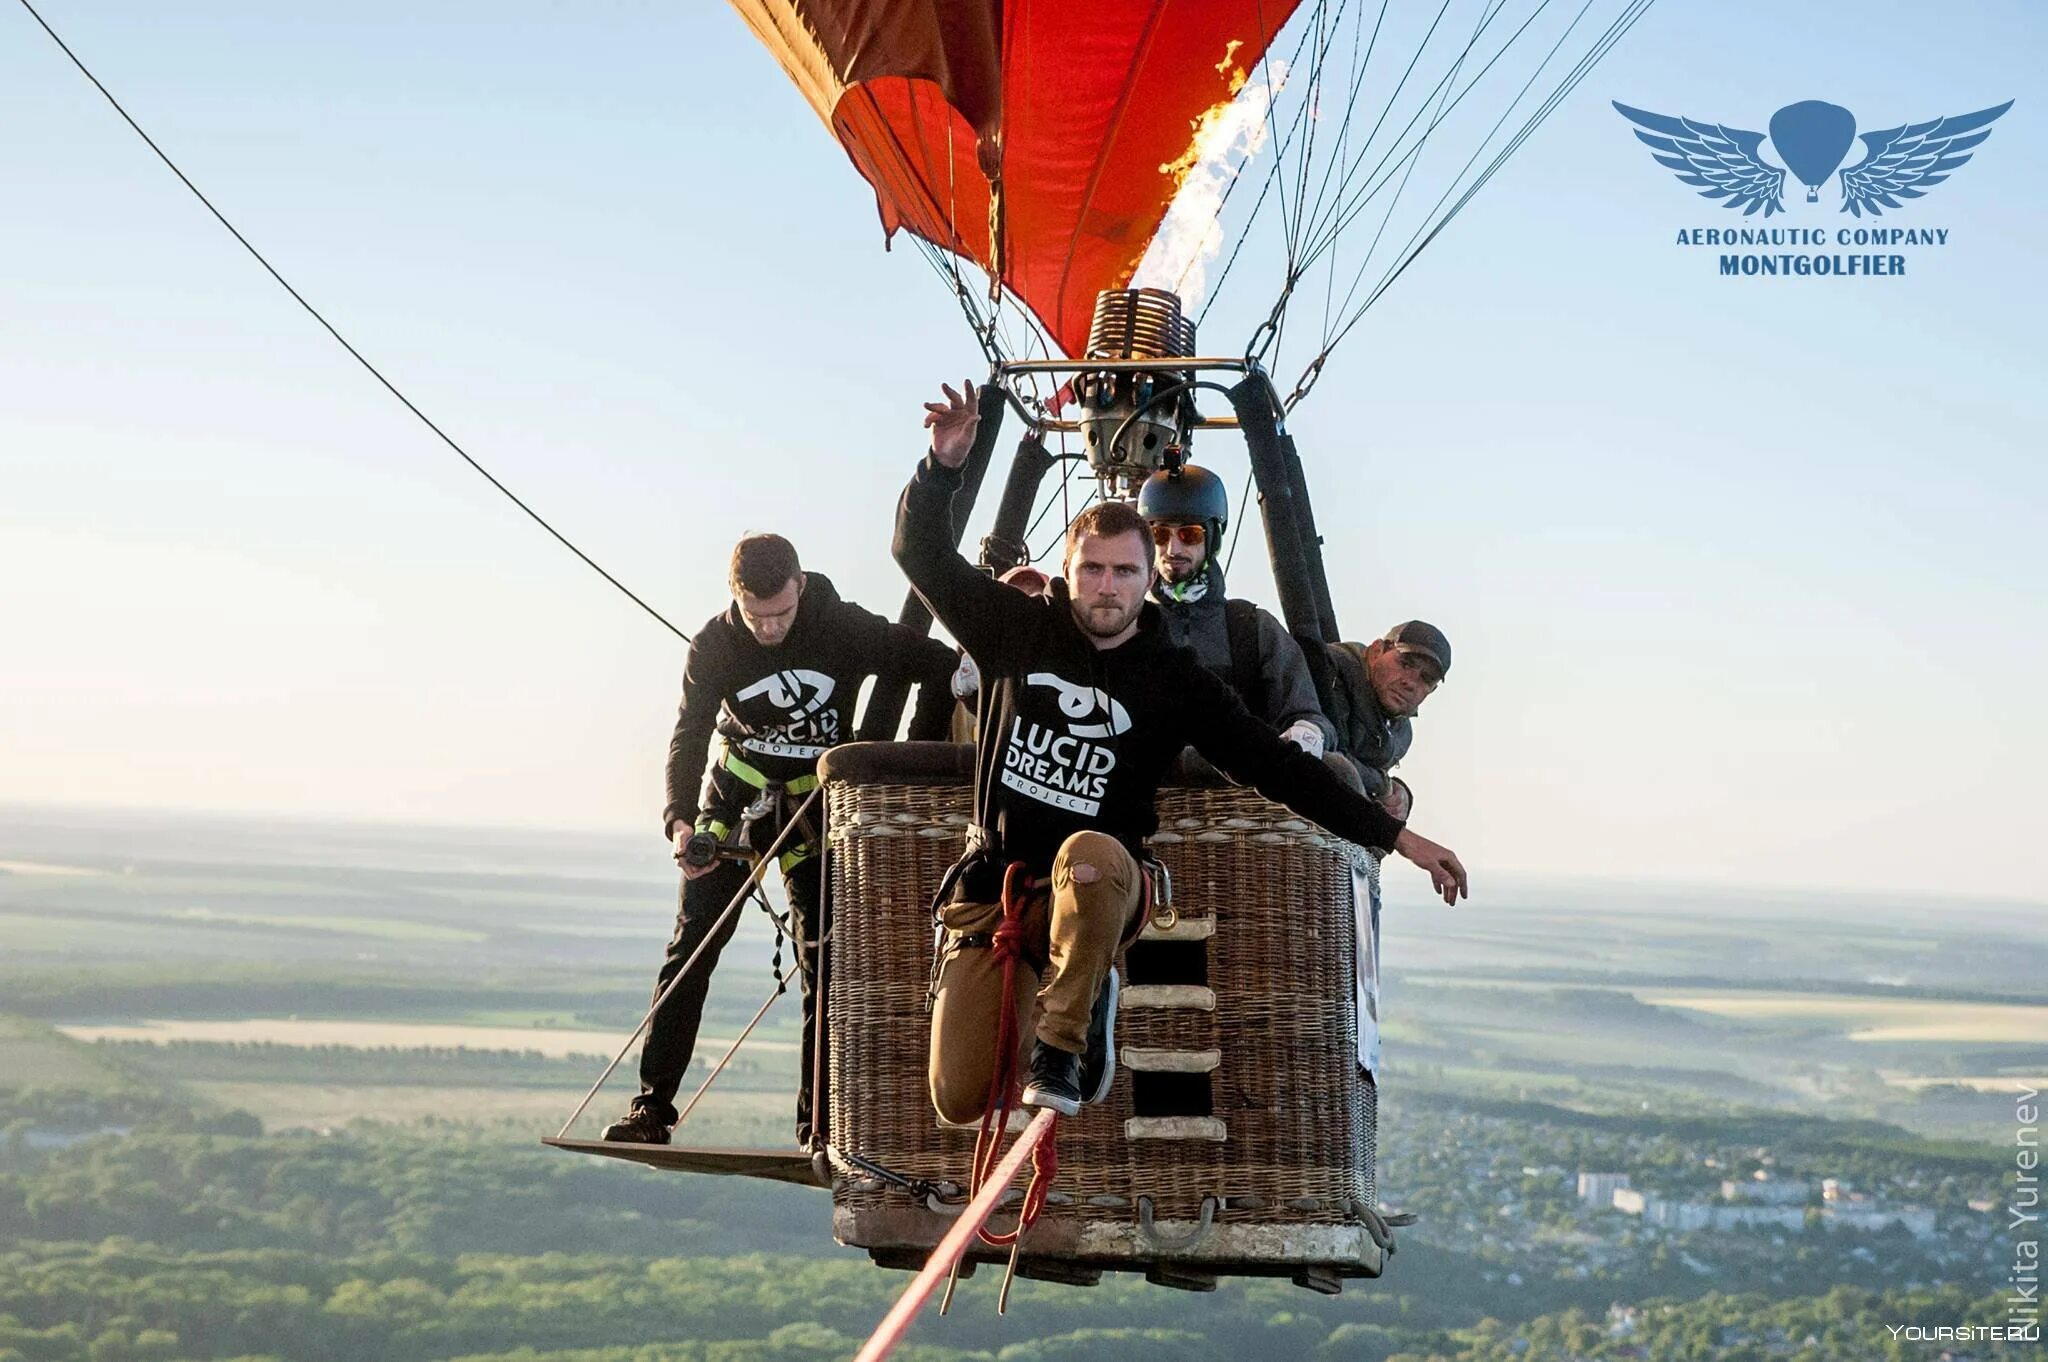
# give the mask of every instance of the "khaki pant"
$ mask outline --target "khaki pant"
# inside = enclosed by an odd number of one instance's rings
[[[1029,892],[1024,911],[1025,942],[1014,989],[1020,1073],[1033,1037],[1074,1054],[1084,1052],[1093,1005],[1120,948],[1142,928],[1142,870],[1121,843],[1106,834],[1084,830],[1067,838],[1054,858],[1051,884]],[[933,1102],[943,1120],[970,1125],[981,1118],[994,1072],[1004,969],[986,943],[1002,920],[1001,904],[954,903],[943,906],[940,915],[946,934],[931,1031],[929,1081]]]

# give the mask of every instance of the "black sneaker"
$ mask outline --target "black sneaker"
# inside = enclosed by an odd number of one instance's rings
[[[1084,1104],[1095,1104],[1107,1098],[1115,1077],[1115,1023],[1120,987],[1119,972],[1112,966],[1097,994],[1092,1011],[1086,1049],[1081,1058],[1079,1088]]]
[[[1026,1105],[1051,1109],[1067,1116],[1077,1115],[1082,1104],[1081,1073],[1081,1057],[1037,1040],[1031,1056],[1029,1081],[1023,1090],[1021,1100]]]
[[[609,1142],[615,1142],[666,1145],[670,1143],[670,1126],[656,1118],[647,1108],[635,1106],[626,1116],[604,1128],[600,1139]]]

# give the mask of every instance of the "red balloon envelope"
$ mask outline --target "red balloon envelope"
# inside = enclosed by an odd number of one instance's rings
[[[875,192],[886,232],[905,229],[998,275],[1070,356],[1084,350],[1097,292],[1127,284],[1173,200],[1203,113],[1234,96],[1300,0],[731,0],[838,139]]]

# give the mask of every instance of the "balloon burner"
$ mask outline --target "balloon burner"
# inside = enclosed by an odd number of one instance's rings
[[[1151,473],[1184,455],[1196,412],[1185,372],[1146,370],[1124,364],[1113,370],[1081,370],[1072,381],[1089,462],[1108,492],[1130,494]],[[1179,298],[1168,290],[1145,288],[1101,291],[1096,302],[1085,359],[1122,361],[1188,359],[1195,354],[1195,324],[1182,315]]]

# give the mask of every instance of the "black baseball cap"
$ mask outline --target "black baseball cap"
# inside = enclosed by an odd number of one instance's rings
[[[1434,626],[1420,620],[1412,620],[1396,626],[1384,636],[1384,641],[1399,654],[1414,654],[1426,657],[1436,664],[1441,674],[1447,676],[1451,659],[1451,650],[1446,636]]]

